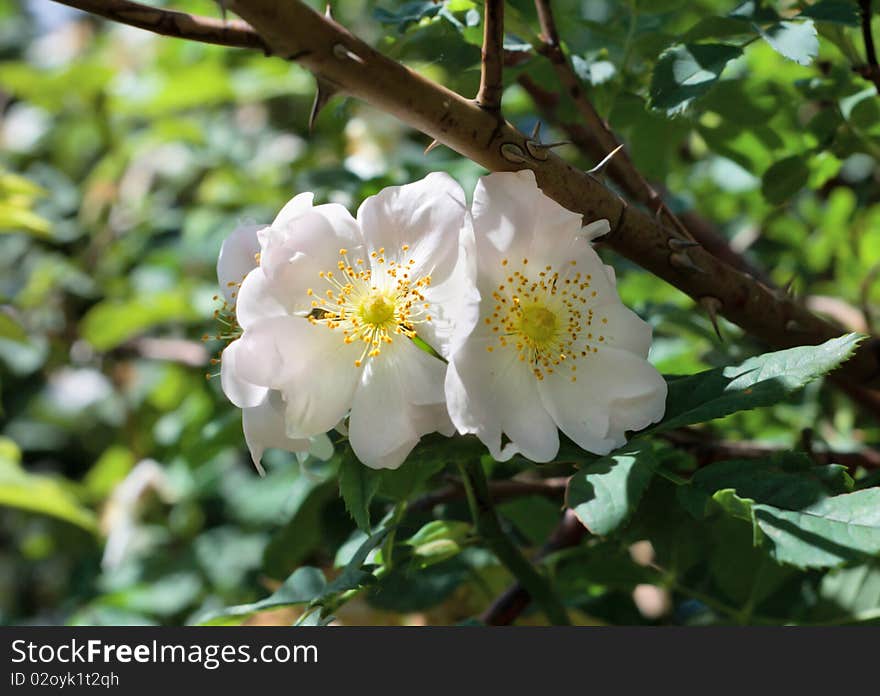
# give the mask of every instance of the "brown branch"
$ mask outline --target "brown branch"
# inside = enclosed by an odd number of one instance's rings
[[[514,622],[528,606],[531,600],[527,591],[519,583],[515,583],[496,599],[488,609],[481,615],[480,620],[487,625],[508,625]],[[578,545],[587,533],[586,529],[571,510],[566,510],[560,523],[536,557],[535,562],[539,561],[556,551]]]
[[[662,438],[693,455],[699,467],[707,466],[715,462],[724,460],[761,458],[787,451],[792,451],[792,448],[775,447],[747,441],[715,441],[708,435],[692,429],[680,429],[661,434]],[[854,452],[818,451],[811,446],[809,455],[819,464],[839,464],[854,472],[858,469],[873,470],[880,469],[880,452],[868,448]]]
[[[742,255],[733,250],[725,238],[706,220],[693,211],[689,211],[678,217],[673,215],[665,205],[657,192],[640,174],[623,149],[610,160],[608,170],[610,177],[630,200],[641,204],[651,211],[656,212],[661,204],[660,213],[669,219],[676,218],[676,225],[681,224],[687,229],[688,236],[696,240],[709,252],[734,268],[750,275],[768,286],[772,284],[766,273],[751,263]],[[518,82],[530,96],[544,119],[560,128],[571,142],[588,158],[598,162],[619,146],[617,139],[612,135],[614,145],[608,150],[612,140],[600,140],[595,131],[579,123],[560,121],[555,113],[561,96],[538,85],[528,74],[524,73],[518,77]]]
[[[864,41],[867,64],[854,67],[855,71],[859,73],[862,77],[872,82],[875,86],[878,92],[880,92],[880,66],[878,62],[871,25],[872,15],[872,4],[871,0],[859,0],[861,23],[861,28]]]
[[[861,25],[865,46],[867,63],[872,66],[878,66],[878,61],[871,27],[872,13],[872,0],[859,0],[861,15]]]
[[[481,79],[476,101],[482,108],[495,112],[500,110],[503,87],[502,76],[504,56],[503,42],[504,30],[504,0],[484,0],[484,31],[481,61]]]
[[[124,24],[133,26],[167,36],[232,47],[255,49],[269,53],[269,48],[259,35],[246,23],[240,20],[226,21],[148,6],[127,0],[53,0],[59,3]]]
[[[544,44],[537,49],[550,60],[565,91],[573,101],[584,123],[558,123],[570,139],[590,158],[598,162],[621,145],[609,125],[598,113],[585,93],[581,82],[561,48],[558,33],[549,0],[535,0]],[[642,204],[652,213],[663,219],[685,238],[698,241],[706,250],[735,268],[751,275],[765,284],[770,284],[768,276],[731,248],[725,238],[709,223],[692,212],[688,217],[688,223],[672,213],[661,196],[642,175],[624,148],[609,163],[608,172],[612,179],[630,199]],[[524,74],[519,83],[535,98],[537,85]],[[541,105],[545,113],[552,112],[551,101],[545,92]]]

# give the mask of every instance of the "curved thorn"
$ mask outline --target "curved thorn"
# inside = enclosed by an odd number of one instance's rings
[[[308,123],[309,133],[313,131],[314,124],[320,112],[337,92],[338,90],[327,81],[317,78],[317,88]]]
[[[708,315],[712,324],[719,341],[724,342],[724,338],[720,330],[718,319],[718,314],[722,307],[723,306],[721,300],[713,296],[705,296],[700,298],[699,302]]]
[[[697,241],[680,238],[670,238],[668,241],[668,246],[675,251],[680,251],[701,246]]]
[[[341,43],[338,43],[333,46],[333,53],[336,58],[341,59],[349,59],[360,64],[364,64],[364,60]]]
[[[542,123],[539,119],[535,124],[532,131],[530,136],[530,140],[540,143],[540,132],[542,125]]]
[[[609,163],[614,156],[624,147],[621,143],[609,153],[595,166],[591,169],[587,171],[588,174],[599,175]]]
[[[433,139],[430,144],[425,148],[424,153],[426,155],[432,151],[435,148],[441,144],[437,139]]]
[[[670,253],[669,260],[670,265],[678,269],[685,271],[699,273],[706,273],[706,271],[696,264],[685,251]]]

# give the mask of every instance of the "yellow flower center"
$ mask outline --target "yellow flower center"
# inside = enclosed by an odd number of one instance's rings
[[[558,320],[556,314],[541,304],[537,304],[521,308],[518,327],[519,333],[537,347],[551,344],[557,333]]]
[[[606,336],[593,330],[594,321],[599,321],[601,326],[607,324],[607,317],[596,317],[593,307],[598,293],[591,288],[592,276],[578,270],[576,261],[572,260],[555,268],[549,264],[542,268],[529,265],[529,260],[525,257],[515,271],[508,259],[502,260],[503,280],[491,294],[494,304],[486,297],[483,322],[497,339],[486,347],[490,353],[498,349],[512,348],[516,350],[520,361],[528,362],[535,376],[540,380],[562,369],[568,370],[571,382],[576,382],[577,362],[598,351],[597,344],[605,344]]]
[[[387,296],[380,292],[372,293],[362,300],[358,309],[358,314],[364,323],[377,327],[382,327],[391,322],[395,314],[395,298]]]
[[[383,345],[391,344],[397,335],[410,339],[416,336],[415,325],[431,321],[430,304],[422,293],[430,284],[431,276],[414,277],[411,271],[415,263],[414,259],[403,260],[410,246],[402,244],[397,261],[386,255],[384,247],[371,253],[369,264],[362,259],[350,260],[346,249],[339,249],[340,259],[337,264],[338,276],[332,271],[322,271],[317,275],[331,286],[321,294],[309,289],[312,311],[307,318],[314,324],[322,325],[339,332],[345,344],[363,342],[363,351],[354,364],[360,368],[366,359],[380,356]]]

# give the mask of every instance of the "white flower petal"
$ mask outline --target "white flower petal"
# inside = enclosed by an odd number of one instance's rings
[[[241,347],[240,341],[236,340],[229,344],[221,354],[221,386],[228,399],[236,406],[240,408],[254,407],[264,400],[268,391],[266,387],[252,384],[240,378],[237,368],[237,353]]]
[[[311,437],[330,430],[345,416],[351,406],[362,368],[355,367],[354,362],[359,353],[355,350],[352,354],[352,347],[343,344],[340,336],[323,327],[315,327],[329,336],[331,340],[322,343],[317,342],[311,347],[317,351],[303,361],[303,367],[283,389],[286,406],[285,410],[288,435],[293,437],[306,436]]]
[[[352,261],[363,256],[355,221],[341,206],[319,206],[290,221],[286,228],[279,230],[274,228],[264,236],[260,264],[276,297],[284,299],[284,305],[292,312],[308,312],[311,307],[311,299],[307,293],[311,287],[316,292],[322,292],[331,286],[318,273],[337,272],[340,259],[340,249],[346,249]],[[327,210],[334,211],[328,216]]]
[[[310,437],[332,429],[344,416],[348,410],[360,370],[354,366],[361,349],[358,345],[344,343],[342,334],[320,325],[314,325],[304,318],[286,316],[264,319],[251,326],[239,340],[241,344],[236,361],[239,376],[250,382],[281,390],[284,398],[287,433],[291,437]]]
[[[363,202],[357,214],[368,254],[384,249],[383,255],[388,260],[394,260],[405,265],[412,259],[411,273],[415,276],[431,275],[433,282],[442,283],[451,273],[456,263],[460,233],[466,221],[467,209],[464,191],[448,174],[434,172],[417,182],[402,186],[388,187]]]
[[[231,294],[236,287],[257,264],[256,255],[260,250],[257,233],[263,226],[252,224],[244,224],[238,226],[223,242],[218,258],[217,267],[218,280],[224,296],[227,301],[231,301]]]
[[[605,336],[605,342],[609,347],[627,351],[643,359],[647,358],[652,339],[652,327],[634,312],[618,301],[597,307],[593,326],[599,334]]]
[[[579,234],[591,242],[609,233],[611,229],[609,221],[606,219],[600,219],[584,226]]]
[[[260,461],[265,450],[271,448],[277,448],[292,452],[302,452],[310,449],[312,443],[307,439],[298,439],[290,438],[286,435],[282,401],[278,392],[268,392],[265,399],[254,407],[244,408],[242,412],[243,429],[246,441],[253,460],[256,467],[262,472]]]
[[[491,339],[471,337],[455,355],[450,363],[446,380],[447,407],[452,420],[459,432],[476,434],[496,460],[504,461],[518,452],[536,462],[548,462],[557,454],[559,443],[556,425],[541,403],[536,386],[536,379],[527,365],[519,360],[513,348],[487,351]],[[502,448],[502,433],[506,434],[511,441]]]
[[[288,310],[274,293],[272,285],[261,268],[257,267],[248,273],[237,294],[235,308],[237,322],[241,328],[246,329],[261,319],[288,314]]]
[[[645,360],[627,351],[610,348],[603,348],[578,362],[577,381],[572,383],[569,371],[554,372],[538,384],[541,399],[561,430],[582,448],[597,454],[606,454],[626,442],[625,431],[639,430],[662,418],[665,409],[666,383],[653,366]]]
[[[452,353],[472,331],[479,319],[480,295],[476,287],[476,256],[473,232],[468,215],[460,237],[457,261],[452,273],[446,281],[438,284],[432,284],[422,292],[431,306],[432,321],[419,324],[416,328],[418,335],[432,348],[447,359]]]
[[[398,468],[418,442],[421,436],[434,431],[449,431],[449,418],[443,405],[445,365],[407,341],[397,340],[377,358],[366,363],[362,380],[355,393],[349,423],[349,435],[352,447],[359,460],[371,468]]]
[[[545,195],[536,185],[534,174],[530,169],[516,172],[497,172],[481,178],[476,186],[472,210],[473,222],[476,239],[479,268],[493,281],[499,279],[504,273],[501,261],[506,258],[517,263],[528,257],[533,263],[544,260],[546,252],[567,244],[577,236],[582,228],[582,216],[567,210]]]
[[[282,229],[290,223],[291,221],[312,209],[314,196],[313,192],[304,192],[295,196],[281,209],[272,223],[272,227],[276,229]]]
[[[277,389],[285,385],[301,367],[297,364],[303,355],[313,355],[312,343],[307,338],[303,341],[303,335],[317,329],[302,318],[286,316],[280,316],[260,320],[248,328],[236,343],[239,347],[236,358],[236,372],[239,377],[251,383]]]

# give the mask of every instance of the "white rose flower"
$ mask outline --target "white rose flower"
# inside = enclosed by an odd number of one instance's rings
[[[301,461],[308,454],[325,460],[332,456],[333,446],[326,434],[318,434],[310,438],[291,438],[286,435],[282,401],[279,392],[247,383],[236,377],[231,367],[239,342],[234,340],[223,352],[221,362],[221,385],[226,395],[234,404],[242,409],[243,432],[254,463],[262,475],[261,457],[267,448],[277,448],[296,453]],[[217,266],[218,279],[228,308],[235,307],[239,288],[245,278],[257,265],[257,255],[260,250],[258,235],[261,225],[244,224],[237,227],[222,244]],[[311,200],[301,199],[300,204],[307,203],[311,208]]]
[[[457,330],[456,348],[450,360],[446,384],[449,413],[459,432],[477,434],[497,460],[507,460],[517,452],[534,461],[545,462],[555,458],[559,445],[557,428],[585,450],[603,455],[625,443],[626,430],[638,430],[660,419],[665,411],[666,383],[646,359],[651,341],[651,327],[620,302],[612,269],[604,265],[589,240],[608,231],[608,221],[602,220],[582,229],[581,216],[567,210],[538,190],[533,172],[527,170],[514,173],[496,173],[482,178],[476,188],[472,212],[476,247],[479,318],[473,331],[464,336],[466,325]],[[503,446],[502,433],[509,439]]]
[[[475,293],[469,274],[467,249],[473,238],[463,191],[448,175],[435,173],[414,184],[387,188],[363,202],[355,219],[340,205],[311,206],[311,194],[298,195],[284,208],[271,226],[258,231],[260,265],[247,275],[238,293],[236,315],[244,334],[223,352],[224,390],[236,405],[254,408],[271,390],[279,393],[280,401],[273,414],[284,412],[284,436],[292,441],[324,433],[349,415],[348,433],[355,455],[372,468],[397,468],[423,435],[437,431],[451,436],[454,431],[445,407],[444,383],[446,363],[415,344],[418,337],[441,355],[449,354],[453,318]]]

